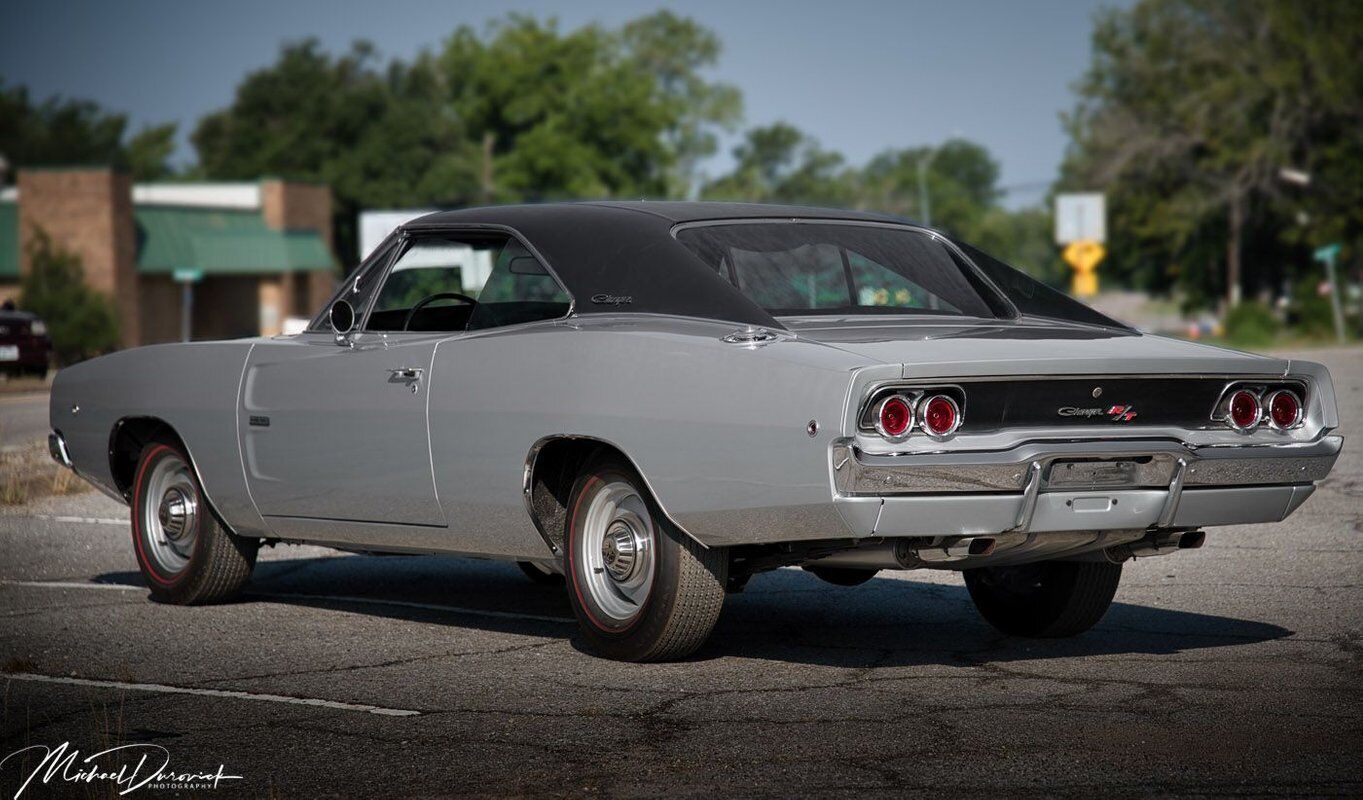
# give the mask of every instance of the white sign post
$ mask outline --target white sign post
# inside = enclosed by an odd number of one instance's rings
[[[1101,193],[1072,193],[1057,195],[1055,214],[1055,236],[1057,244],[1064,246],[1076,241],[1092,241],[1100,244],[1105,243],[1106,233],[1105,195]]]

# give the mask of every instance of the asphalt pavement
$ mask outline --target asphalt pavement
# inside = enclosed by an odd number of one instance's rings
[[[1363,788],[1363,349],[1304,352],[1331,367],[1342,408],[1346,447],[1333,475],[1286,524],[1213,528],[1203,549],[1128,564],[1112,611],[1094,630],[1071,640],[1033,641],[1003,637],[980,620],[955,573],[887,573],[855,589],[833,587],[795,569],[760,575],[729,601],[711,642],[687,663],[652,665],[617,664],[584,653],[561,588],[530,584],[513,565],[438,557],[369,557],[299,546],[265,550],[247,594],[238,604],[187,609],[150,602],[132,556],[126,508],[92,492],[0,509],[0,665],[4,696],[0,758],[32,745],[78,748],[81,757],[118,744],[146,745],[136,752],[168,753],[175,773],[225,773],[217,782],[191,775],[180,790],[141,790],[159,796],[234,797],[594,795],[606,796],[1045,795],[1357,795]],[[0,765],[0,797],[112,796],[107,779],[21,783],[41,760],[35,748]],[[0,399],[0,425],[9,426],[12,406]]]
[[[48,395],[45,391],[8,394],[0,394],[0,448],[8,449],[35,441],[45,440],[46,436],[50,429],[49,422]]]

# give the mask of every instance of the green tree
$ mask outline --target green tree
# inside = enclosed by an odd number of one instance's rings
[[[588,25],[563,34],[552,19],[544,23],[529,16],[515,15],[491,24],[483,36],[467,25],[459,27],[430,62],[438,69],[448,109],[466,126],[468,136],[480,146],[483,200],[504,201],[584,197],[656,195],[665,192],[665,175],[672,162],[661,138],[670,121],[669,108],[657,101],[654,79],[621,56],[616,37],[597,25]]]
[[[53,244],[45,232],[37,230],[28,248],[29,269],[21,279],[19,306],[36,314],[46,323],[59,365],[68,365],[115,349],[119,342],[117,319],[112,304],[107,297],[90,288],[85,282],[83,268],[79,258]]]
[[[1310,206],[1317,230],[1358,242],[1360,223],[1359,163],[1363,163],[1363,67],[1356,55],[1363,46],[1363,6],[1345,0],[1304,4],[1281,0],[1143,0],[1128,10],[1110,10],[1098,17],[1093,38],[1094,63],[1078,86],[1079,104],[1065,120],[1072,139],[1059,187],[1102,189],[1109,195],[1112,268],[1153,289],[1177,284],[1197,298],[1220,292],[1233,305],[1245,290],[1276,289],[1283,278],[1310,267],[1301,245],[1306,234],[1292,221],[1298,206]],[[1285,197],[1278,171],[1285,166],[1307,167],[1338,189],[1299,199]]]
[[[690,21],[663,11],[614,30],[591,24],[564,33],[555,23],[512,14],[481,31],[459,26],[437,51],[382,66],[372,47],[362,42],[343,55],[331,56],[312,40],[285,46],[275,64],[251,74],[238,86],[232,105],[203,119],[192,135],[204,176],[221,179],[254,179],[266,174],[329,183],[336,198],[335,227],[339,252],[353,252],[355,212],[365,207],[468,204],[577,197],[682,195],[695,162],[713,149],[713,130],[731,122],[737,114],[737,92],[702,79],[699,71],[716,60],[720,46],[712,33]]]
[[[921,220],[927,217],[921,203],[918,178],[920,163],[925,171],[925,182],[928,189],[932,225],[971,239],[986,211],[996,205],[1000,197],[997,184],[999,170],[997,163],[981,145],[956,137],[936,147],[920,147],[889,150],[874,157],[862,171],[860,199],[863,205],[872,205],[880,210]]]
[[[664,142],[670,151],[673,164],[668,179],[667,195],[685,197],[700,189],[697,184],[699,161],[717,152],[717,132],[735,130],[742,113],[742,99],[738,89],[730,85],[704,80],[700,71],[716,64],[722,49],[719,37],[694,21],[664,10],[626,23],[621,32],[626,58],[653,77],[661,102],[669,106],[670,123],[663,130]]]
[[[752,128],[745,132],[743,141],[732,150],[736,164],[730,172],[704,185],[702,195],[705,199],[785,203],[808,205],[850,206],[854,204],[857,181],[855,172],[846,168],[844,158],[836,152],[822,148],[816,141],[788,123],[778,122],[770,125]]]
[[[164,181],[176,177],[176,172],[170,161],[176,146],[175,138],[178,127],[174,122],[161,125],[146,127],[128,141],[124,151],[127,164],[135,180],[142,181]]]
[[[25,86],[8,86],[0,78],[0,152],[10,164],[9,169],[0,181],[12,183],[17,170],[26,167],[78,165],[109,166],[131,170],[135,180],[158,180],[173,174],[169,159],[174,149],[174,125],[152,127],[126,141],[127,119],[125,115],[107,111],[94,102],[53,97],[39,102],[32,101]]]
[[[429,70],[396,62],[384,66],[371,45],[360,41],[340,57],[325,53],[315,39],[284,45],[275,64],[249,74],[236,89],[232,106],[202,118],[191,137],[199,156],[201,173],[211,179],[254,180],[267,175],[329,184],[335,197],[334,226],[338,253],[355,252],[355,215],[359,208],[466,203],[477,197],[476,152],[468,143],[460,123],[442,108],[439,82]]]
[[[918,179],[919,164],[924,164],[933,226],[957,235],[1048,282],[1059,284],[1066,274],[1050,237],[1052,217],[1045,209],[1025,209],[1013,212],[999,206],[998,165],[982,145],[962,139],[952,139],[937,147],[928,146],[887,150],[860,167],[848,167],[840,154],[821,148],[817,142],[787,122],[750,129],[733,152],[735,164],[731,171],[704,186],[703,196],[708,199],[852,207],[916,219],[924,218]]]

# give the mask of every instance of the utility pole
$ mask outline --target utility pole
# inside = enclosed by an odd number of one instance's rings
[[[919,199],[919,206],[922,224],[929,227],[932,225],[930,199],[927,178],[929,169],[947,142],[941,142],[925,156],[918,159],[916,164]]]

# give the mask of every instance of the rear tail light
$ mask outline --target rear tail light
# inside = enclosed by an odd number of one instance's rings
[[[913,408],[907,399],[902,395],[891,395],[880,402],[875,410],[874,419],[877,432],[883,437],[892,441],[900,441],[907,437],[913,426],[914,418]]]
[[[1301,423],[1303,415],[1302,405],[1298,396],[1290,390],[1278,390],[1270,394],[1266,400],[1269,426],[1277,430],[1286,430],[1294,427]]]
[[[958,429],[961,423],[961,414],[957,402],[947,395],[939,394],[926,397],[920,404],[920,423],[924,431],[931,437],[940,439],[948,437]]]
[[[1248,432],[1254,430],[1259,424],[1262,418],[1262,410],[1258,396],[1249,390],[1242,389],[1233,393],[1229,401],[1226,419],[1229,425],[1236,430]]]

